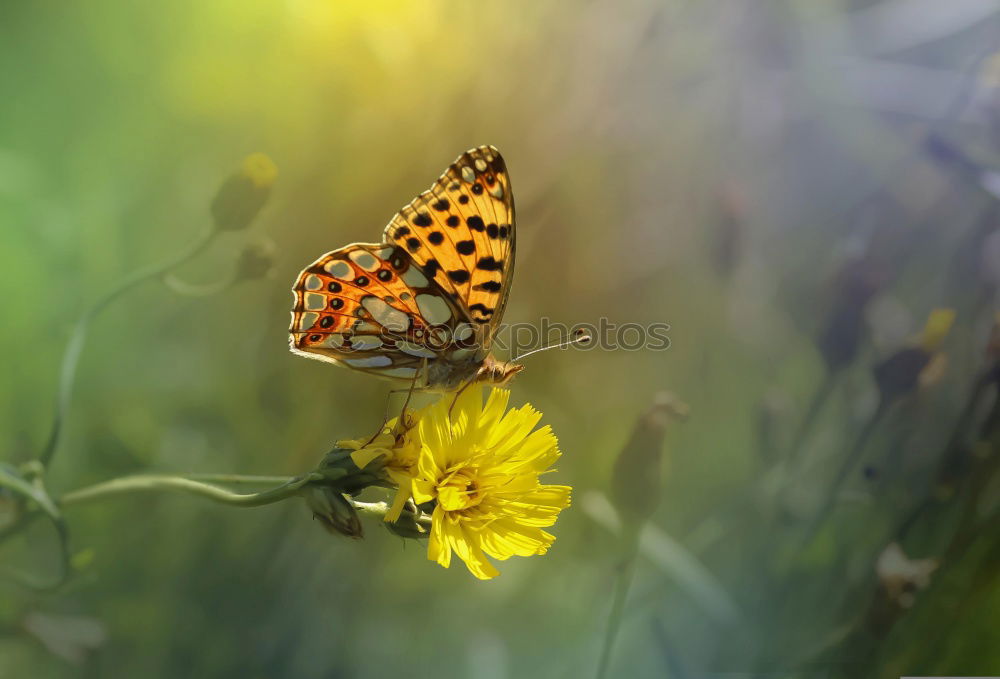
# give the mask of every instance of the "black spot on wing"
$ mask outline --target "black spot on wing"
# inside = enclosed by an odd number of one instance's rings
[[[426,261],[423,266],[423,272],[428,279],[433,279],[438,271],[441,269],[440,263],[434,258],[431,258]]]
[[[438,231],[430,233],[428,237],[429,242],[434,245],[439,245],[444,242],[444,237],[442,233]]]
[[[469,311],[477,312],[484,318],[479,318],[473,319],[479,323],[486,323],[493,314],[495,310],[488,307],[480,303],[476,303],[469,306]]]
[[[456,283],[462,284],[468,282],[470,278],[470,273],[462,268],[457,270],[453,270],[448,272],[449,279]]]
[[[467,218],[466,222],[469,228],[475,231],[481,232],[485,230],[485,225],[481,217],[477,215],[474,215]]]
[[[432,225],[433,221],[430,216],[426,213],[418,213],[412,220],[413,224],[420,227],[427,227]]]
[[[478,269],[488,271],[503,271],[503,260],[497,260],[491,256],[486,256],[479,259],[476,265]]]
[[[473,287],[474,290],[479,290],[496,293],[500,291],[502,286],[500,282],[494,281],[488,281],[478,284]]]
[[[465,240],[459,241],[455,244],[456,249],[460,254],[465,255],[472,255],[475,251],[475,244],[473,240]]]

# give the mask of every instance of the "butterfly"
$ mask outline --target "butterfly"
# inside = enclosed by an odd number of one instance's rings
[[[474,382],[504,384],[524,367],[494,358],[489,350],[507,302],[512,281],[515,250],[514,204],[509,175],[503,158],[494,146],[481,146],[462,153],[432,186],[399,211],[385,228],[382,243],[354,243],[325,254],[300,272],[293,289],[294,303],[290,333],[290,348],[294,353],[390,379],[409,380],[414,387],[426,391],[450,392]]]

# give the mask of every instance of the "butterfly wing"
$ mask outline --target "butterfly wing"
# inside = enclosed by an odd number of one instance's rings
[[[293,352],[385,377],[406,379],[413,378],[425,361],[434,361],[444,357],[483,360],[476,345],[474,328],[448,294],[436,283],[423,273],[403,248],[390,244],[353,244],[326,254],[301,272],[293,289],[295,301],[290,332],[290,345]]]
[[[421,194],[399,212],[386,227],[384,239],[406,251],[420,269],[446,292],[465,317],[477,325],[477,334],[487,347],[505,308],[512,280],[515,249],[515,229],[514,206],[511,184],[504,160],[495,147],[481,146],[462,153],[428,191]]]

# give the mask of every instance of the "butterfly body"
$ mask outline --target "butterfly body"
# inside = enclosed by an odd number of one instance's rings
[[[295,298],[290,331],[290,350],[307,357],[328,361],[385,378],[409,381],[427,391],[453,391],[470,382],[504,383],[520,370],[522,366],[497,360],[489,350],[509,293],[514,261],[514,209],[509,177],[502,157],[494,147],[482,146],[463,153],[430,188],[395,215],[386,228],[382,243],[355,243],[325,254],[301,272],[292,291]]]

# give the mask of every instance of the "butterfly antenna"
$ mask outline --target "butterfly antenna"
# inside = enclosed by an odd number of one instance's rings
[[[511,360],[511,362],[518,362],[530,355],[551,349],[559,348],[577,344],[588,344],[592,339],[591,335],[580,329],[574,333],[575,337],[563,341],[526,352]]]

